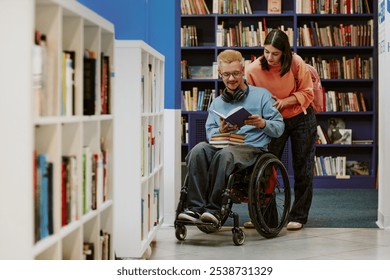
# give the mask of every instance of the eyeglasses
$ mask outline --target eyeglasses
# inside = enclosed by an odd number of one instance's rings
[[[231,73],[229,72],[224,72],[219,74],[224,78],[228,79],[232,74],[234,78],[237,78],[242,74],[241,71],[235,71]]]

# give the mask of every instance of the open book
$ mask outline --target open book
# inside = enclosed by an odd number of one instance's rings
[[[229,111],[227,115],[224,115],[214,110],[212,111],[216,114],[222,118],[227,122],[232,125],[236,125],[240,128],[245,125],[244,121],[251,115],[244,107],[240,106]]]

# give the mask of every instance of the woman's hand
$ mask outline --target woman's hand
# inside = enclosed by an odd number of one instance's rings
[[[288,97],[283,99],[280,99],[275,96],[272,97],[276,100],[273,104],[273,106],[277,108],[279,111],[283,108],[287,106],[298,104],[298,101],[294,94]]]
[[[288,104],[287,103],[285,100],[286,99],[279,99],[274,96],[275,101],[276,100],[273,104],[273,106],[277,108],[279,111]]]

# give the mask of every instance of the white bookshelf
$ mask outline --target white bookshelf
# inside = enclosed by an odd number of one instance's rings
[[[8,40],[0,45],[0,53],[3,66],[1,72],[2,94],[0,105],[2,138],[0,148],[2,153],[0,183],[2,193],[0,206],[2,230],[0,232],[0,259],[84,259],[83,244],[88,241],[94,244],[94,259],[102,259],[101,231],[110,234],[110,244],[114,241],[113,226],[113,118],[111,101],[109,112],[103,114],[101,110],[101,60],[100,56],[102,52],[110,58],[110,71],[114,72],[114,25],[76,1],[60,0],[6,0],[0,2],[0,24],[1,34],[9,34]],[[48,161],[53,163],[53,182],[52,205],[48,212],[52,219],[52,233],[45,237],[35,237],[35,229],[40,227],[35,223],[34,180],[34,153],[46,155]],[[92,153],[100,153],[102,141],[107,152],[107,164],[100,165],[106,167],[106,176],[99,176],[96,208],[83,212],[83,146],[89,146]],[[35,29],[46,36],[47,42],[48,73],[44,81],[47,91],[48,102],[44,103],[45,113],[37,111],[38,100],[33,90],[32,67]],[[96,53],[96,72],[95,83],[96,105],[95,113],[87,116],[83,114],[83,57],[85,48]],[[62,54],[64,50],[75,51],[74,90],[73,98],[74,110],[69,116],[61,112],[62,96]],[[62,156],[74,156],[76,168],[73,177],[72,202],[68,207],[72,213],[65,224],[62,223]],[[112,101],[113,79],[111,79],[109,100]],[[110,259],[114,258],[113,246],[109,245]]]
[[[151,251],[150,245],[156,235],[158,230],[163,222],[164,161],[163,157],[164,111],[164,56],[142,41],[115,40],[115,78],[116,94],[114,102],[115,109],[114,132],[114,163],[115,167],[114,182],[114,232],[115,236],[114,247],[115,253],[118,258],[147,258]],[[151,137],[155,140],[151,143],[148,127],[152,128]]]

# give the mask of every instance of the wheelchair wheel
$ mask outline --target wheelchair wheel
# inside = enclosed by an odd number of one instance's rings
[[[240,228],[236,229],[233,229],[233,240],[234,244],[238,246],[244,244],[245,240],[245,235],[244,231]]]
[[[183,225],[177,225],[175,229],[175,235],[178,240],[183,241],[186,237],[187,234],[187,230],[185,226]]]
[[[254,226],[259,233],[266,238],[272,238],[278,235],[286,223],[287,221],[290,210],[291,198],[291,193],[287,170],[281,161],[274,155],[270,153],[266,153],[259,158],[254,166],[250,181],[249,190],[249,197],[248,206],[251,219]]]

